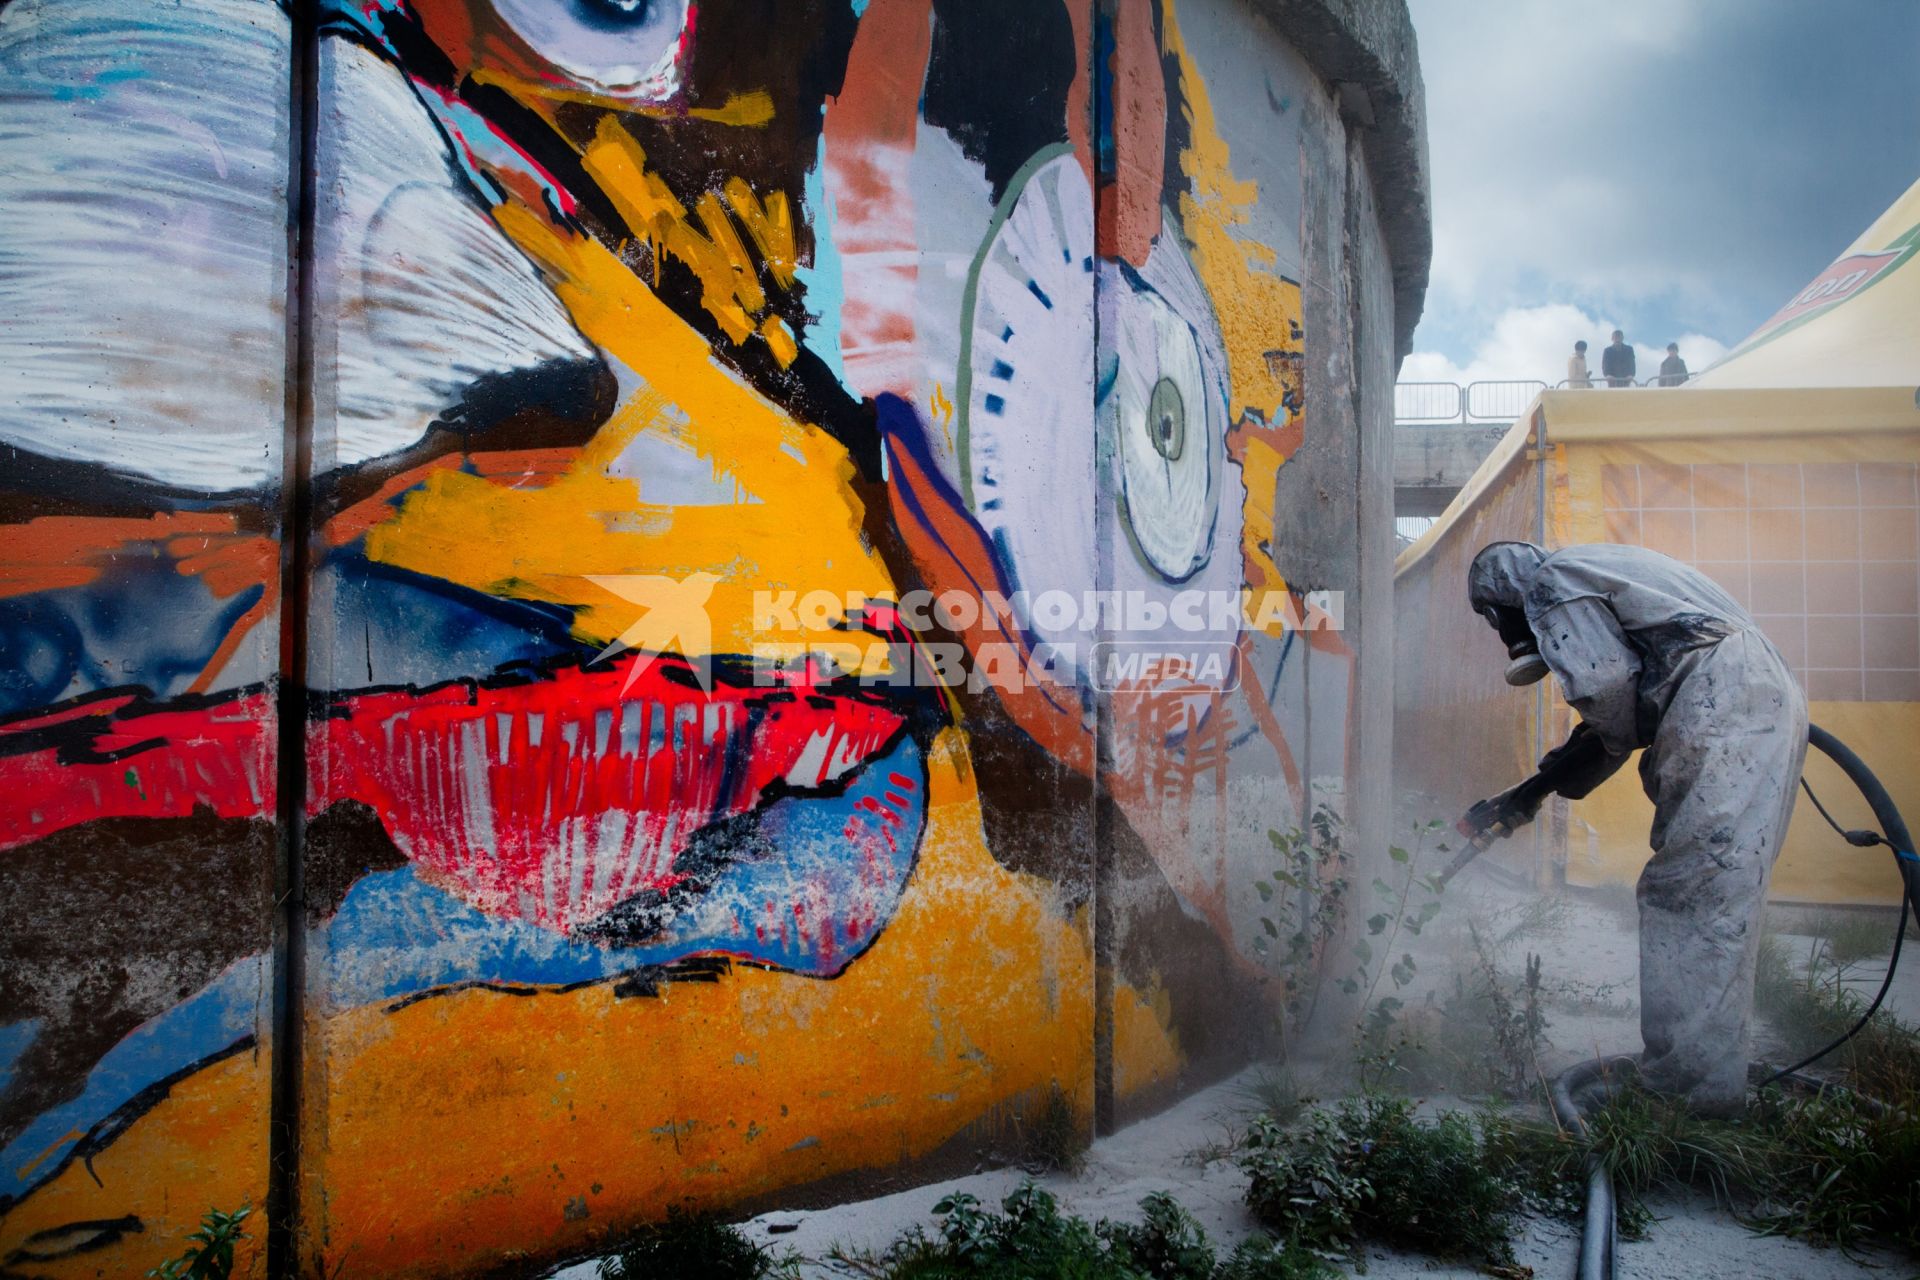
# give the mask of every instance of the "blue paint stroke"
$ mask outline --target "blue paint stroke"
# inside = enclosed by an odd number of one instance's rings
[[[847,382],[842,353],[842,311],[845,303],[843,261],[832,234],[838,208],[825,186],[826,142],[824,131],[817,145],[815,160],[805,175],[803,191],[803,215],[813,230],[813,262],[796,265],[795,276],[802,285],[812,323],[808,327],[807,346],[817,354],[844,386]],[[856,3],[856,17],[864,8],[864,3]]]

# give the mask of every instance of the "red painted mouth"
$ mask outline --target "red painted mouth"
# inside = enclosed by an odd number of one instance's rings
[[[712,822],[752,810],[772,796],[832,788],[886,749],[906,723],[903,714],[876,694],[810,685],[764,687],[716,681],[704,691],[683,659],[634,655],[600,668],[567,667],[524,677],[457,682],[425,691],[366,692],[335,697],[307,730],[310,817],[346,800],[368,804],[418,871],[493,916],[520,919],[566,932],[645,890],[666,891],[685,878],[674,866],[691,835]],[[225,818],[272,817],[275,807],[274,699],[258,690],[218,701],[154,709],[128,694],[97,697],[0,724],[0,851],[86,822],[117,817],[171,818],[207,809]]]

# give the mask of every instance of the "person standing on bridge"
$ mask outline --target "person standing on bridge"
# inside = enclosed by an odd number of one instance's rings
[[[1567,387],[1574,389],[1589,389],[1591,385],[1586,356],[1587,344],[1584,340],[1578,340],[1574,345],[1573,353],[1569,359],[1567,369]]]
[[[1632,385],[1636,372],[1636,359],[1634,349],[1625,343],[1623,331],[1616,328],[1611,335],[1611,345],[1604,350],[1602,371],[1610,388],[1627,387]]]
[[[1503,835],[1533,819],[1546,790],[1577,799],[1589,794],[1639,750],[1641,785],[1654,806],[1650,858],[1638,882],[1643,1083],[1709,1114],[1738,1114],[1744,1104],[1760,925],[1771,872],[1787,833],[1808,740],[1807,703],[1786,662],[1742,607],[1700,571],[1645,548],[1607,544],[1577,545],[1552,553],[1534,544],[1504,540],[1484,547],[1468,567],[1469,606],[1495,629],[1509,656],[1507,682],[1518,687],[1552,675],[1580,722],[1563,745],[1546,754],[1536,777],[1474,807],[1464,824]],[[1482,814],[1498,815],[1498,828],[1486,827]]]
[[[1688,368],[1679,354],[1677,343],[1668,343],[1667,354],[1660,367],[1659,385],[1663,387],[1684,385],[1689,376]]]

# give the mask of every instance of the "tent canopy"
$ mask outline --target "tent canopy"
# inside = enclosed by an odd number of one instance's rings
[[[1690,384],[1688,388],[1859,387],[1920,387],[1920,233],[1920,182],[1916,182],[1834,261],[1731,352]]]

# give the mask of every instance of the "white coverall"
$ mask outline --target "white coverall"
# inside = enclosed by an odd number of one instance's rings
[[[1613,771],[1640,747],[1642,784],[1656,811],[1650,841],[1654,853],[1639,881],[1643,1080],[1659,1092],[1685,1096],[1698,1111],[1735,1112],[1744,1104],[1751,1007],[1761,916],[1772,867],[1784,840],[1808,743],[1805,698],[1781,656],[1720,586],[1687,565],[1643,548],[1605,544],[1577,546],[1550,554],[1530,543],[1495,543],[1478,554],[1469,572],[1469,596],[1477,611],[1491,604],[1520,609],[1566,699],[1605,744]]]

